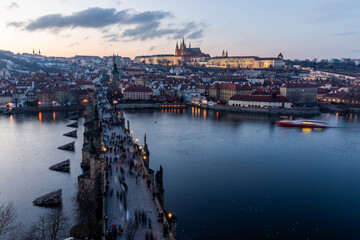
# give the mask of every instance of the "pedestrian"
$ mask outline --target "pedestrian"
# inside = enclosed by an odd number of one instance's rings
[[[169,227],[167,222],[166,222],[163,227],[163,236],[166,237],[168,235]]]
[[[148,227],[151,228],[152,228],[151,222],[152,223],[150,218],[148,218],[147,223]]]

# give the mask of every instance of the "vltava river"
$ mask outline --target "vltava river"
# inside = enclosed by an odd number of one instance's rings
[[[42,113],[30,115],[22,114],[8,116],[0,114],[0,202],[7,202],[12,201],[17,211],[17,221],[23,223],[25,227],[29,227],[33,223],[37,221],[39,215],[45,213],[50,209],[46,208],[33,206],[32,202],[35,198],[60,188],[64,189],[62,197],[63,201],[62,208],[66,216],[70,218],[69,225],[69,230],[74,223],[75,198],[77,190],[77,178],[82,172],[80,167],[81,159],[81,152],[83,141],[83,119],[79,119],[78,137],[77,139],[61,136],[65,133],[75,129],[65,126],[73,121],[68,120],[68,113],[55,112],[51,113]],[[70,158],[71,164],[71,169],[70,173],[65,173],[48,170],[50,166]],[[72,141],[75,141],[75,152],[62,151],[56,148]]]
[[[178,236],[179,240],[192,239],[329,239],[360,239],[360,128],[357,115],[341,116],[326,114],[315,118],[324,120],[335,127],[315,132],[310,129],[284,128],[278,127],[275,122],[281,118],[262,115],[220,113],[193,108],[183,111],[155,111],[149,110],[133,111],[129,110],[125,111],[125,118],[130,120],[130,128],[134,131],[133,135],[141,144],[146,131],[150,153],[150,165],[155,171],[161,164],[164,170],[165,208],[178,216]],[[13,171],[21,173],[21,168]]]

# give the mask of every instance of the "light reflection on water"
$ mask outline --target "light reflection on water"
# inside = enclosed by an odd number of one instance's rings
[[[150,153],[150,166],[156,170],[161,164],[164,168],[165,208],[178,216],[178,239],[350,239],[359,239],[360,233],[358,226],[360,222],[360,137],[360,127],[354,115],[325,114],[310,118],[328,122],[334,128],[322,129],[282,128],[277,126],[276,121],[283,118],[257,114],[225,113],[191,107],[185,113],[175,114],[170,111],[159,111],[146,110],[125,112],[125,118],[130,120],[134,136],[142,142],[143,137],[146,132]],[[291,115],[286,119],[298,119]]]
[[[28,115],[24,114],[9,115],[0,115],[0,130],[1,134],[0,143],[0,201],[13,201],[17,211],[17,220],[28,226],[32,223],[37,220],[38,215],[46,212],[48,208],[37,207],[33,206],[32,202],[35,198],[59,188],[63,188],[63,204],[62,208],[65,213],[71,220],[70,225],[74,223],[74,217],[73,212],[75,204],[73,200],[77,187],[77,176],[83,172],[80,167],[81,157],[82,139],[83,126],[82,128],[83,119],[80,119],[77,139],[69,138],[61,135],[72,130],[72,129],[65,126],[71,122],[67,118],[67,113],[56,112],[42,113]],[[48,169],[53,164],[66,160],[70,158],[71,164],[71,172],[67,173],[55,172]],[[56,148],[59,146],[75,140],[75,152],[60,151]]]

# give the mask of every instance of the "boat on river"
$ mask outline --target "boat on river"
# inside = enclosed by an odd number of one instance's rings
[[[301,119],[299,120],[285,120],[277,121],[277,123],[279,126],[286,127],[293,127],[312,128],[326,128],[330,127],[326,122],[314,120]]]

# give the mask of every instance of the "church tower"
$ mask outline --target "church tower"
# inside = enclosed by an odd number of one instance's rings
[[[180,47],[180,55],[183,56],[185,55],[186,51],[186,47],[185,42],[183,37],[183,41]]]
[[[117,66],[115,55],[113,55],[113,66],[111,74],[111,78],[113,83],[118,82],[119,80],[119,72]]]
[[[276,57],[278,58],[282,60],[283,60],[283,56],[282,53],[278,53],[280,54]]]
[[[180,50],[178,46],[178,42],[176,43],[175,56],[179,56],[180,54]]]

